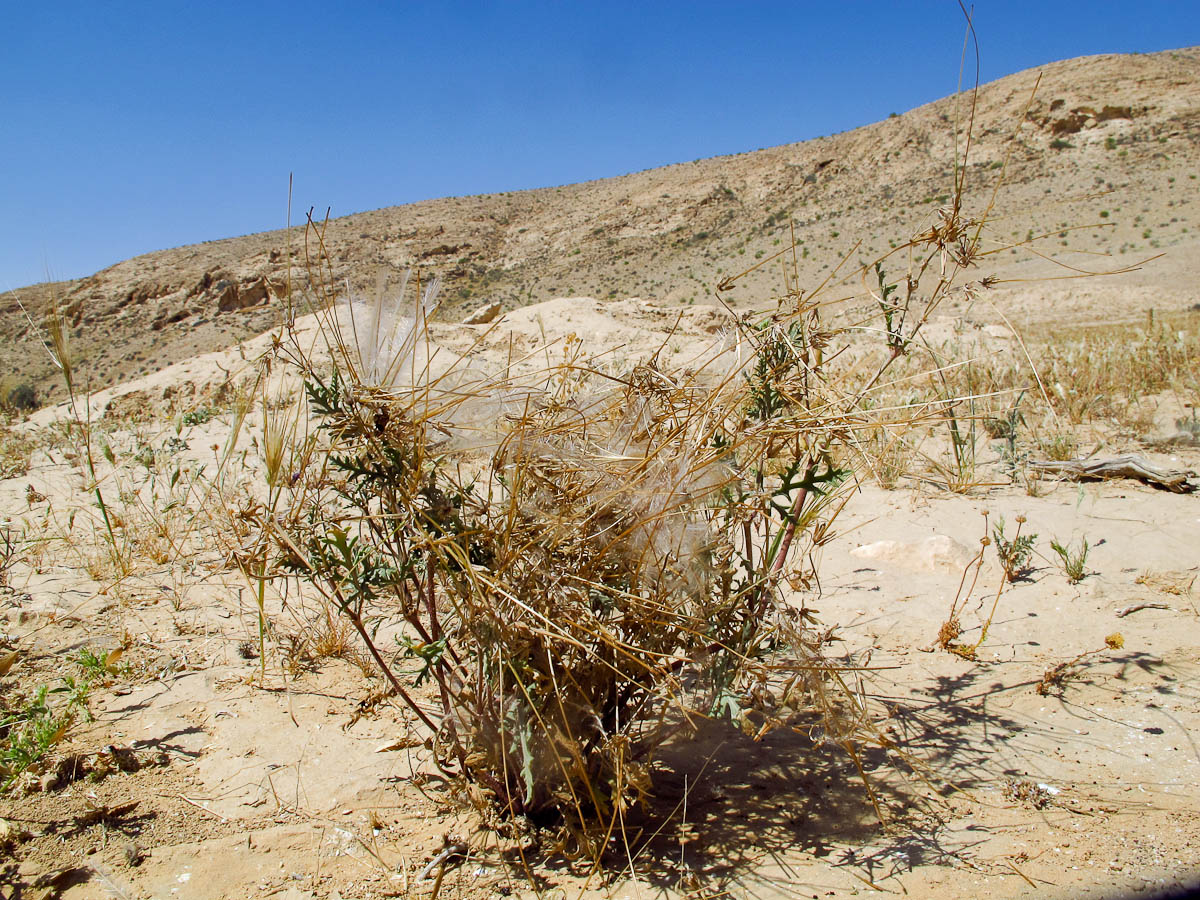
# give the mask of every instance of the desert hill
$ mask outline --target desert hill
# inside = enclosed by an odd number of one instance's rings
[[[483,302],[498,300],[508,309],[557,297],[642,298],[658,304],[713,303],[713,285],[767,257],[789,240],[794,222],[802,283],[817,284],[846,256],[851,263],[877,258],[920,226],[951,193],[956,152],[961,158],[971,95],[959,94],[845,133],[743,154],[688,162],[605,180],[521,192],[440,199],[331,219],[324,238],[332,280],[360,290],[411,267],[444,280],[442,318],[452,322]],[[998,249],[989,269],[1014,282],[1003,288],[1025,319],[1065,318],[1098,302],[1116,319],[1142,314],[1146,308],[1178,309],[1198,301],[1188,263],[1196,256],[1195,205],[1200,196],[1200,47],[1145,55],[1110,55],[1067,60],[1006,77],[979,89],[967,173],[967,208],[983,210],[1002,176],[991,228]],[[17,300],[37,317],[53,293],[69,316],[81,380],[98,389],[262,332],[277,321],[284,287],[306,285],[303,228],[292,229],[290,266],[287,234],[281,230],[145,254],[80,280],[24,288],[0,298],[0,375],[9,383],[30,382],[44,399],[60,390],[53,369]],[[742,280],[728,296],[734,305],[766,304],[781,283],[778,264],[767,265]],[[1034,296],[1018,279],[1073,274],[1045,259],[1092,271],[1118,268],[1163,252],[1167,255],[1137,272],[1111,278],[1042,282]]]

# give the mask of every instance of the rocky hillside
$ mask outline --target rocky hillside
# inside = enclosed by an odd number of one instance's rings
[[[817,284],[846,257],[852,262],[874,259],[921,226],[951,192],[956,154],[962,159],[971,97],[962,93],[849,132],[755,152],[683,163],[611,179],[522,192],[441,199],[331,219],[324,237],[333,282],[360,290],[411,267],[444,278],[442,317],[453,319],[492,299],[509,308],[555,297],[640,298],[667,303],[712,302],[712,285],[770,255],[796,234],[802,282]],[[993,216],[994,270],[1012,280],[1006,290],[1026,319],[1068,316],[1080,292],[1110,292],[1113,318],[1139,313],[1147,307],[1178,308],[1200,300],[1188,259],[1196,259],[1196,212],[1200,191],[1200,48],[1149,54],[1077,58],[1007,77],[980,88],[968,160],[968,207],[985,208],[1003,174]],[[32,384],[43,399],[59,390],[49,360],[18,301],[37,318],[52,293],[69,315],[81,379],[98,388],[237,341],[276,323],[285,286],[306,287],[304,228],[295,228],[290,237],[282,230],[141,255],[81,280],[25,288],[0,298],[0,378]],[[1116,268],[1163,252],[1167,255],[1134,274],[1084,282],[1054,281],[1034,294],[1021,279]],[[766,303],[782,282],[777,262],[756,271],[731,293],[733,304]]]

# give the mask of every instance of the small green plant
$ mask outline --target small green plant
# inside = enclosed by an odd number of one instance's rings
[[[952,465],[940,467],[946,477],[946,488],[956,493],[965,493],[977,484],[976,469],[977,431],[978,422],[975,414],[975,402],[972,397],[964,401],[953,399],[945,404],[945,420],[949,431]],[[965,402],[967,406],[967,415],[959,415],[959,406]],[[947,389],[943,396],[948,398],[952,396]]]
[[[86,684],[90,686],[96,684],[106,685],[111,683],[114,677],[122,674],[127,671],[127,666],[118,664],[124,653],[124,648],[118,648],[105,652],[97,652],[85,647],[81,649],[72,661],[79,669]]]
[[[1023,390],[1018,396],[1012,407],[1001,417],[987,417],[984,421],[984,428],[990,438],[1004,441],[997,448],[1000,454],[1002,466],[1010,475],[1014,482],[1018,480],[1018,476],[1024,471],[1024,466],[1029,454],[1018,449],[1017,441],[1020,426],[1026,423],[1019,405],[1026,394]]]
[[[1039,447],[1048,459],[1055,461],[1065,461],[1075,458],[1078,452],[1078,441],[1072,432],[1064,430],[1056,430],[1050,435],[1039,440]]]
[[[196,409],[190,410],[182,415],[181,420],[183,426],[196,426],[204,424],[210,421],[218,414],[218,410],[210,406],[203,406]]]
[[[1025,516],[1019,514],[1016,518],[1017,531],[1011,540],[1004,536],[1005,522],[1001,516],[993,527],[992,536],[998,559],[1008,582],[1013,582],[1027,574],[1030,569],[1029,564],[1037,534],[1021,534],[1022,527],[1027,520]]]
[[[1051,547],[1058,556],[1066,576],[1071,584],[1077,584],[1086,577],[1086,561],[1089,549],[1088,539],[1082,538],[1080,549],[1076,550],[1071,548],[1070,544],[1064,545],[1055,540],[1051,540]]]
[[[64,676],[58,686],[52,688],[47,685],[39,686],[32,696],[11,708],[0,706],[0,793],[6,792],[20,775],[36,767],[66,735],[73,724],[81,715],[90,719],[87,703],[91,683],[85,674],[79,681],[71,676]]]
[[[907,348],[908,340],[904,335],[904,315],[908,309],[892,298],[897,290],[897,283],[888,283],[881,261],[874,263],[874,271],[878,285],[878,294],[874,295],[883,316],[888,345],[894,357],[902,356]]]
[[[1057,138],[1052,140],[1050,144],[1051,149],[1060,150],[1074,147],[1074,145],[1065,139]]]
[[[985,417],[984,422],[984,429],[990,438],[1004,441],[1011,448],[1017,439],[1019,425],[1024,421],[1019,409],[1020,396],[1017,402],[1001,416],[995,417]]]

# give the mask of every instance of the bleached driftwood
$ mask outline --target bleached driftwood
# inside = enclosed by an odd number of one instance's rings
[[[1171,610],[1171,608],[1168,604],[1160,602],[1140,602],[1122,608],[1116,611],[1115,616],[1120,618],[1145,609]]]
[[[1134,455],[1124,455],[1105,459],[1079,459],[1062,461],[1044,460],[1031,460],[1028,465],[1035,471],[1048,474],[1056,474],[1075,480],[1101,480],[1115,478],[1131,478],[1154,484],[1176,493],[1186,493],[1196,490],[1196,485],[1188,481],[1188,476],[1194,474],[1189,471],[1159,469],[1149,464],[1144,458]]]

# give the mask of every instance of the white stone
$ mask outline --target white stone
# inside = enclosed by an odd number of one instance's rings
[[[850,551],[853,557],[896,564],[915,571],[938,573],[960,573],[977,555],[967,547],[945,535],[934,535],[916,543],[891,540],[884,540],[861,546]]]

